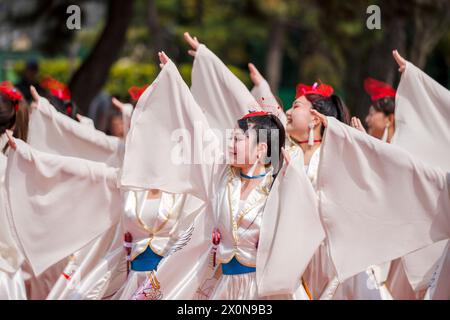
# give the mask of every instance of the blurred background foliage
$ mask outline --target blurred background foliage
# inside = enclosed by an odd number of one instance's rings
[[[321,81],[333,85],[338,93],[344,97],[352,112],[360,117],[366,114],[370,102],[363,90],[362,82],[369,75],[397,86],[399,79],[396,65],[391,57],[391,50],[397,48],[408,59],[423,69],[447,88],[450,82],[450,0],[409,0],[405,1],[365,0],[344,1],[334,0],[155,0],[82,0],[78,1],[60,0],[1,0],[0,14],[5,14],[0,25],[15,31],[17,36],[0,49],[1,78],[14,78],[18,76],[26,58],[31,56],[39,59],[41,77],[48,74],[70,85],[74,98],[83,110],[87,110],[89,104],[101,90],[128,100],[127,88],[151,83],[158,73],[157,51],[163,50],[176,62],[184,79],[189,85],[192,59],[187,53],[188,47],[181,34],[188,31],[215,52],[250,89],[251,84],[246,63],[253,62],[268,80],[274,92],[282,98],[285,108],[290,106],[298,82],[311,83]],[[66,7],[71,4],[78,4],[82,11],[82,30],[68,30],[64,24],[67,18]],[[382,30],[370,30],[366,28],[367,8],[371,3],[381,7]],[[24,34],[31,39],[28,46],[16,44]]]

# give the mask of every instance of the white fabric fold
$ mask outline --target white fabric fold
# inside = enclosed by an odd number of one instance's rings
[[[213,158],[207,159],[203,158],[204,152],[209,150],[211,155],[217,155],[217,140],[211,130],[208,135],[209,125],[200,108],[195,101],[173,62],[169,61],[152,84],[148,87],[139,100],[133,115],[131,127],[126,139],[125,154],[121,178],[121,187],[133,189],[157,189],[170,193],[191,194],[202,200],[206,201],[211,193],[211,182],[215,166]],[[148,150],[154,150],[149,157]]]
[[[59,155],[70,156],[101,162],[104,162],[113,167],[120,167],[123,156],[123,141],[116,137],[109,136],[98,130],[93,127],[80,123],[60,113],[51,105],[47,99],[41,97],[38,104],[37,108],[32,110],[29,124],[28,143],[34,148],[41,151]]]
[[[438,168],[430,167],[412,157],[409,153],[398,147],[384,143],[341,123],[335,119],[329,117],[321,153],[318,182],[319,208],[329,241],[331,255],[341,281],[364,270],[369,266],[382,264],[449,237],[450,233],[450,189],[449,174]]]
[[[401,147],[408,151],[417,158],[431,165],[439,167],[450,172],[450,91],[445,88],[408,61],[406,67],[401,79],[396,96],[396,102],[395,121],[396,129],[392,143]]]
[[[325,234],[319,216],[317,198],[316,194],[303,169],[303,158],[300,153],[299,156],[292,159],[284,177],[281,173],[275,181],[268,198],[264,211],[257,256],[257,269],[256,274],[258,286],[258,292],[260,296],[267,296],[283,294],[292,294],[298,289],[303,274],[314,253],[325,238]]]
[[[450,171],[450,92],[410,62],[407,62],[405,70],[402,75],[396,96],[396,130],[392,143],[405,149],[417,158],[431,165]],[[444,240],[417,251],[402,258],[407,277],[413,289],[417,291],[426,288],[430,282],[439,261],[446,252],[449,241]]]
[[[122,210],[121,196],[117,184],[118,169],[109,167],[102,163],[75,158],[59,156],[38,151],[32,148],[22,141],[16,139],[17,149],[9,154],[6,175],[6,186],[10,203],[13,226],[26,256],[36,276],[52,265],[80,249],[96,237],[100,235],[117,223]]]
[[[226,129],[231,129],[236,126],[237,120],[241,118],[251,110],[262,110],[247,88],[226,66],[217,56],[204,45],[201,43],[196,52],[195,58],[192,71],[192,80],[191,91],[196,101],[201,107],[208,121],[211,128],[220,130],[224,133]]]

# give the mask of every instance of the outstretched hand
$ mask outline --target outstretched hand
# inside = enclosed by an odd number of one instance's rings
[[[366,133],[366,131],[359,118],[355,117],[352,117],[351,120],[351,126],[356,129],[364,133]]]
[[[117,98],[113,97],[112,99],[112,103],[114,107],[115,107],[121,112],[123,112],[124,107],[124,103],[123,103],[119,100]]]
[[[164,51],[160,51],[162,52],[158,52],[158,54],[160,62],[160,67],[163,68],[165,64],[167,64],[168,63],[170,59],[169,58],[165,53]]]
[[[6,132],[6,133],[8,140],[8,145],[14,150],[18,149],[17,148],[17,146],[11,130],[7,129]]]
[[[399,67],[399,72],[403,73],[405,71],[406,65],[406,61],[398,52],[398,50],[393,50],[393,56],[397,63]]]
[[[31,106],[32,109],[36,109],[38,105],[40,97],[40,96],[34,86],[31,85],[30,88],[30,92],[33,99],[33,100],[30,106]]]
[[[257,86],[261,84],[261,83],[264,79],[260,72],[259,71],[254,65],[253,63],[249,63],[248,66],[250,73],[250,77],[255,87],[256,86]]]
[[[186,42],[190,45],[193,50],[188,50],[188,54],[194,57],[195,57],[196,51],[198,48],[200,44],[196,36],[192,38],[188,31],[184,33],[184,38]]]

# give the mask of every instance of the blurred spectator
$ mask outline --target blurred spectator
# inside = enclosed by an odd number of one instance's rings
[[[21,80],[15,85],[22,93],[25,99],[28,103],[32,103],[32,97],[30,91],[30,85],[33,85],[41,96],[47,96],[46,92],[40,85],[38,79],[39,67],[38,63],[35,59],[31,59],[26,62],[25,68],[21,76]]]
[[[123,138],[124,134],[124,125],[122,115],[120,112],[114,109],[110,109],[109,111],[108,124],[106,132],[106,134],[114,136],[121,138]]]
[[[96,96],[92,102],[89,107],[88,115],[87,116],[93,120],[94,124],[97,129],[105,132],[109,127],[108,117],[109,111],[112,107],[111,96],[104,92],[101,92]]]

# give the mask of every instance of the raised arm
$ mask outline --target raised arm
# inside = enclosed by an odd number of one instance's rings
[[[8,161],[5,181],[11,213],[11,219],[21,247],[36,276],[54,264],[77,251],[118,222],[122,210],[121,195],[117,186],[118,170],[107,166],[103,163],[45,153],[35,150],[24,142],[10,137],[11,151],[8,155]]]
[[[392,143],[405,149],[411,153],[416,157],[432,165],[438,166],[445,170],[450,171],[450,128],[449,124],[450,114],[450,91],[438,83],[418,68],[399,55],[397,51],[392,54],[399,65],[399,69],[402,73],[401,79],[396,96],[396,104],[395,117],[396,129]]]
[[[126,148],[121,183],[124,188],[157,189],[172,193],[188,193],[206,201],[211,194],[211,184],[214,177],[213,171],[215,167],[213,159],[206,159],[202,156],[210,154],[218,155],[215,145],[215,136],[209,130],[209,125],[203,113],[191,94],[174,64],[164,53],[159,53],[162,70],[152,85],[148,87],[141,97],[132,116],[132,124],[126,140]]]
[[[268,83],[264,78],[256,67],[251,63],[248,64],[251,79],[254,85],[253,90],[252,88],[251,93],[260,105],[263,110],[271,113],[277,116],[285,127],[286,125],[286,116],[282,107],[277,99],[272,92],[270,87]]]
[[[32,89],[31,91],[33,96],[32,111],[29,126],[28,142],[32,147],[45,152],[67,156],[72,156],[95,161],[104,162],[112,166],[118,167],[121,165],[123,154],[123,144],[119,138],[108,136],[102,132],[93,128],[80,123],[66,116],[59,112],[50,104],[48,100],[38,95],[36,91]]]
[[[195,57],[192,72],[192,79],[191,92],[197,102],[204,112],[211,127],[222,130],[235,128],[236,120],[239,119],[251,110],[261,110],[260,106],[245,86],[226,66],[219,58],[204,45],[199,43],[197,39],[190,36],[189,33],[185,33],[185,38],[192,48],[189,53]]]

